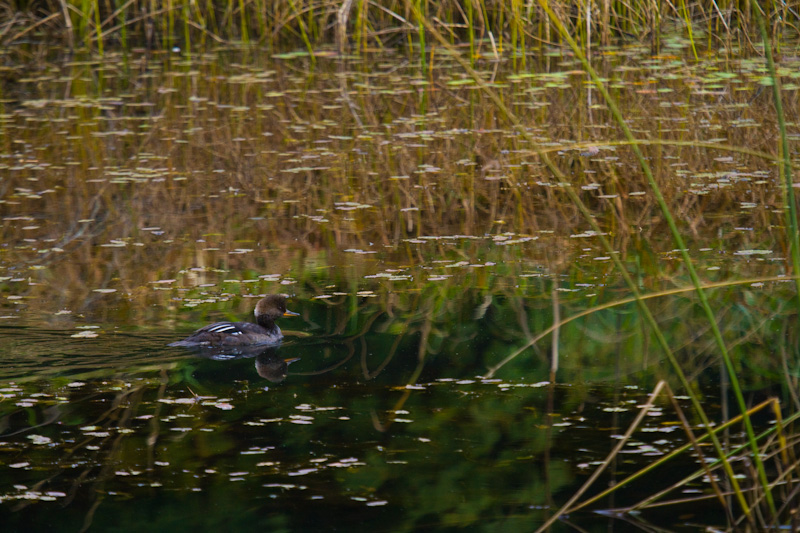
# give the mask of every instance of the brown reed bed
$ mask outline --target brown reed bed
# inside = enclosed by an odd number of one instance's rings
[[[94,0],[81,2],[46,0],[34,2],[6,1],[0,3],[4,23],[0,25],[0,43],[30,46],[46,40],[56,39],[73,48],[90,48],[102,53],[107,49],[144,47],[167,49],[177,45],[187,51],[203,51],[206,46],[237,42],[280,49],[305,46],[312,54],[317,48],[335,45],[341,50],[360,50],[408,47],[411,58],[420,57],[409,43],[424,44],[425,38],[412,14],[411,5],[417,6],[427,19],[437,24],[453,43],[468,46],[474,56],[525,55],[528,50],[562,42],[537,3],[520,0],[422,1],[383,0],[371,2],[347,0],[299,0],[236,2],[149,2],[133,0],[120,5]],[[550,2],[551,7],[569,26],[571,33],[586,43],[592,42],[607,45],[620,38],[646,42],[655,50],[660,49],[666,35],[679,31],[691,39],[694,52],[705,49],[742,49],[751,47],[758,30],[746,4],[729,1],[644,2],[576,2],[562,1]],[[796,37],[800,4],[796,0],[766,5],[771,29],[778,39]]]
[[[446,57],[433,58],[428,79],[420,79],[413,64],[397,70],[401,55],[388,53],[371,60],[319,60],[312,74],[308,58],[278,59],[265,68],[260,57],[223,49],[223,64],[214,56],[200,56],[176,70],[168,57],[129,56],[48,66],[34,78],[20,66],[9,71],[16,83],[5,84],[2,152],[3,268],[7,276],[37,279],[26,295],[35,297],[45,286],[64,297],[57,302],[73,309],[102,298],[94,290],[116,287],[136,300],[164,302],[151,285],[191,268],[265,274],[297,270],[299,264],[325,264],[334,269],[362,263],[361,275],[380,273],[380,267],[350,250],[373,252],[392,265],[424,265],[444,259],[516,264],[510,279],[530,273],[538,266],[556,275],[571,272],[577,256],[603,255],[583,221],[524,140],[503,126],[490,104],[461,78]],[[770,115],[770,102],[757,90],[758,70],[743,60],[736,81],[715,78],[716,62],[693,66],[656,58],[642,71],[640,57],[621,58],[607,66],[666,196],[695,248],[731,250],[771,249],[782,233],[781,193],[774,183],[773,138],[760,122]],[[523,115],[538,142],[552,153],[624,257],[645,258],[658,275],[644,280],[656,289],[668,286],[680,270],[669,260],[672,247],[663,241],[664,223],[626,147],[607,135],[606,111],[591,104],[581,76],[570,73],[571,58],[542,58],[530,76],[484,64],[503,97]],[[779,274],[784,263],[755,261],[741,267],[754,276]],[[787,101],[788,114],[797,114],[797,101]]]

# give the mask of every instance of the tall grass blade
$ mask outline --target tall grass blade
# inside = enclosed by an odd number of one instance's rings
[[[423,0],[415,0],[416,3],[414,7],[417,15],[418,23],[417,27],[420,65],[420,71],[424,73],[427,69],[426,64],[426,54],[425,31],[424,17],[425,17],[424,11],[422,7]]]
[[[565,186],[564,190],[599,237],[602,246],[606,250],[634,296],[645,318],[652,328],[660,345],[667,355],[683,386],[689,394],[694,407],[707,429],[712,427],[697,397],[691,394],[691,387],[650,311],[641,299],[637,286],[595,221],[593,216],[570,186]],[[511,112],[497,94],[488,87],[474,69],[455,52],[444,37],[421,14],[410,0],[406,0],[407,7],[413,11],[426,28],[452,55],[470,75],[476,83],[490,98],[507,119],[511,122],[521,135],[527,139],[537,152],[542,161],[559,181],[566,184],[566,178],[554,164],[547,155],[539,150],[537,144],[518,118]],[[725,454],[718,439],[712,435],[714,446],[718,456],[724,461],[725,468],[739,500],[748,518],[752,520],[752,516],[730,465],[725,458]],[[586,59],[558,19],[554,15],[545,1],[541,0],[540,5],[546,10],[551,21],[556,24],[561,34],[567,38],[575,53],[587,67]],[[695,287],[701,296],[705,311],[714,319],[693,267],[689,261]],[[616,116],[621,119],[621,115],[594,71],[590,70],[593,74],[593,78],[600,86],[601,93],[609,100],[609,106],[616,110]],[[654,192],[662,207],[667,207],[657,185]],[[668,219],[672,224],[671,228],[677,235],[677,240],[683,242],[670,215]],[[644,169],[652,185],[656,184],[645,162]],[[634,150],[642,162],[645,160],[634,143]],[[715,327],[715,339],[721,340],[719,329]],[[634,140],[630,130],[624,127],[630,141]],[[737,396],[743,402],[740,387]],[[684,248],[683,253],[689,257]],[[728,364],[731,358],[727,357]]]
[[[619,440],[602,464],[598,466],[595,470],[584,483],[570,498],[567,503],[541,526],[535,531],[538,533],[549,530],[550,526],[557,521],[559,517],[577,501],[599,477],[601,473],[607,469],[611,462],[619,453],[624,447],[634,432],[645,418],[654,405],[654,401],[658,396],[667,383],[663,381],[659,381],[654,389],[649,396],[647,402],[641,406],[640,410],[637,416],[631,424],[626,432]]]
[[[186,57],[190,57],[191,53],[191,46],[190,27],[189,23],[191,18],[190,8],[190,4],[189,0],[185,0],[182,7],[182,13],[184,33],[184,52],[186,55]]]
[[[78,32],[81,39],[83,39],[85,48],[90,50],[91,44],[89,39],[88,22],[90,7],[89,0],[82,0],[81,5],[80,16],[78,26]]]
[[[679,447],[640,470],[617,482],[613,486],[570,508],[568,512],[573,512],[591,505],[605,498],[615,491],[626,486],[693,448],[695,444],[690,442]],[[709,463],[666,489],[657,493],[648,496],[643,500],[627,508],[626,511],[630,511],[645,508],[676,488],[687,484],[708,473],[708,468],[714,469],[718,463]],[[697,438],[697,443],[701,443],[709,439],[709,433],[718,433],[742,421],[742,415],[738,415],[715,427],[708,433]],[[777,399],[771,398],[751,408],[748,413],[754,414],[766,408],[777,404]],[[746,444],[728,452],[728,457],[732,458],[746,449]],[[778,428],[773,427],[758,436],[760,440],[768,436]]]
[[[759,6],[754,3],[753,10],[761,34],[768,71],[772,80],[772,89],[773,97],[781,141],[781,159],[782,165],[781,169],[786,209],[786,223],[793,270],[797,291],[798,298],[797,303],[800,311],[800,278],[796,278],[800,275],[800,235],[798,231],[798,217],[792,177],[792,169],[785,117],[783,109],[780,78],[777,74],[771,48],[772,43],[767,33],[764,17]]]
[[[128,32],[127,23],[127,10],[121,8],[123,7],[119,5],[122,0],[117,0],[117,8],[115,13],[117,13],[120,19],[120,43],[123,50],[123,53],[127,53],[128,47],[127,36]]]
[[[536,142],[518,118],[507,107],[497,94],[489,88],[479,75],[452,47],[430,22],[422,17],[410,0],[405,0],[407,7],[413,11],[426,28],[443,47],[449,50],[452,56],[473,79],[520,134],[529,141],[544,164],[560,182],[567,185],[563,189],[593,229],[603,247],[611,258],[633,295],[645,319],[652,329],[660,346],[665,353],[679,378],[682,385],[689,395],[695,410],[707,429],[711,429],[711,424],[696,395],[691,394],[691,388],[655,319],[639,293],[638,287],[626,269],[599,227],[592,214],[567,182],[566,178],[545,152],[541,150]],[[717,437],[712,434],[712,440],[717,454],[723,462],[727,474],[739,500],[748,518],[752,520],[752,516],[734,474]],[[561,33],[566,33],[563,27],[544,1],[544,6]],[[586,65],[586,59],[578,49],[577,54]],[[571,46],[577,47],[574,41],[568,35]],[[608,93],[604,91],[604,97],[608,97]]]
[[[695,61],[699,60],[696,48],[693,33],[693,29],[691,17],[689,10],[686,4],[686,0],[680,0],[681,15],[683,15],[687,30],[693,54]]]
[[[166,22],[167,26],[165,30],[165,44],[167,49],[170,50],[173,48],[174,38],[174,19],[173,4],[173,0],[167,0],[167,7],[166,5],[167,13]]]
[[[97,38],[97,44],[98,54],[102,57],[104,53],[103,43],[103,39],[102,26],[100,18],[100,9],[99,0],[95,0],[93,5],[94,15],[94,22],[96,30]]]
[[[240,28],[241,40],[245,45],[249,45],[250,40],[249,36],[247,12],[245,8],[245,0],[239,0],[240,22]]]
[[[744,416],[745,429],[751,446],[754,464],[759,471],[763,471],[764,467],[759,452],[751,420],[747,413],[747,407],[732,359],[725,344],[715,316],[682,236],[648,164],[638,145],[633,142],[632,149],[638,160],[672,235],[674,241],[681,254],[684,265],[695,288],[697,296],[706,315],[715,340],[722,356],[739,409]],[[602,81],[590,64],[575,41],[549,7],[546,0],[538,0],[541,7],[546,11],[564,39],[568,42],[573,52],[590,74],[595,86],[602,95],[609,109],[628,140],[632,143],[635,139],[615,101],[611,97]],[[676,367],[682,383],[707,427],[711,427],[696,397],[691,393],[691,389],[682,372]],[[767,495],[767,500],[771,512],[775,515],[775,508],[769,485],[764,483],[763,489]],[[750,516],[751,512],[739,490],[737,495],[746,514]],[[720,457],[724,457],[721,446],[715,435],[712,439]],[[732,484],[738,484],[733,476],[733,471],[728,470]],[[767,478],[765,473],[762,482]]]
[[[475,47],[475,34],[474,19],[473,0],[467,0],[466,3],[467,27],[470,48],[470,64],[474,69],[476,56]]]
[[[301,33],[301,38],[305,45],[310,57],[312,68],[316,63],[316,58],[313,47],[306,29],[306,25],[302,18],[302,14],[299,10],[295,1],[296,0],[289,0],[289,4],[296,15]]]

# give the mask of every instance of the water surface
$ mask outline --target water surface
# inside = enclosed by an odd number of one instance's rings
[[[693,428],[699,424],[662,354],[599,241],[524,139],[504,123],[489,99],[461,76],[449,57],[440,57],[426,73],[391,52],[355,58],[321,57],[314,68],[303,55],[272,56],[263,50],[222,49],[193,57],[158,53],[59,60],[36,66],[15,60],[3,82],[0,133],[0,211],[3,219],[0,265],[0,513],[10,530],[139,530],[145,521],[155,530],[211,529],[312,531],[363,530],[534,530],[562,505],[608,454],[661,378],[670,383]],[[750,402],[776,395],[787,409],[797,402],[796,310],[787,274],[778,171],[768,157],[774,149],[772,103],[760,88],[764,67],[755,59],[685,61],[686,44],[675,40],[670,56],[649,57],[642,48],[610,48],[596,58],[646,151],[680,222],[705,283],[736,282],[709,291]],[[686,288],[689,280],[640,170],[573,59],[552,52],[533,57],[523,73],[507,63],[486,62],[480,70],[567,174],[644,293]],[[694,293],[686,290],[647,301],[715,421],[733,416],[716,349]],[[249,320],[257,296],[285,292],[299,317],[280,321],[287,336],[282,346],[263,352],[202,355],[165,345],[214,320]],[[674,405],[662,395],[626,447],[589,493],[596,492],[686,442]],[[686,454],[652,477],[595,506],[606,509],[627,505],[697,469],[697,459]],[[720,508],[704,501],[644,517],[674,530],[726,523]],[[639,530],[640,525],[583,511],[556,525],[562,531]],[[556,321],[614,301],[620,304],[562,324],[554,353],[552,336],[535,339]],[[711,492],[703,480],[683,486],[673,497]],[[786,95],[795,95],[793,58],[786,57]],[[797,113],[795,99],[787,98],[788,115]],[[740,426],[726,436],[737,443]]]

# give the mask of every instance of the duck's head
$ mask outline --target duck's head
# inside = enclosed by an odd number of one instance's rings
[[[254,313],[257,319],[262,317],[267,319],[274,320],[282,316],[297,316],[298,313],[287,310],[286,305],[286,295],[277,294],[273,295],[268,295],[257,302]]]

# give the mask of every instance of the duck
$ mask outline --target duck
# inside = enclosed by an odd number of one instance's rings
[[[199,329],[187,338],[169,344],[170,347],[193,347],[197,348],[260,345],[279,345],[283,337],[281,330],[275,323],[276,319],[283,316],[298,316],[298,313],[287,310],[286,305],[286,295],[274,294],[265,297],[257,302],[254,312],[256,319],[255,323],[243,322],[219,322],[211,324]]]

